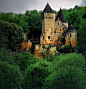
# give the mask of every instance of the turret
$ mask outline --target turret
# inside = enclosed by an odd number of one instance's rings
[[[77,30],[72,24],[68,29],[66,33],[66,45],[72,45],[72,47],[76,46],[77,44]],[[69,41],[70,39],[70,43]]]
[[[68,28],[68,24],[66,20],[62,11],[60,7],[60,9],[59,12],[55,20],[56,20],[60,19],[64,25]]]

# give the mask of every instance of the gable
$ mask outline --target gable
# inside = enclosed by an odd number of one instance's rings
[[[63,26],[64,28],[64,25],[60,19],[59,16],[55,22],[55,27],[59,27]]]

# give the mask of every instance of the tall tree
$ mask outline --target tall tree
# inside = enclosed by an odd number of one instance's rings
[[[21,73],[18,67],[18,66],[9,65],[7,62],[4,62],[0,61],[0,89],[21,89],[21,85],[22,81],[23,78]]]
[[[45,85],[42,89],[85,89],[86,87],[86,80],[85,82],[86,78],[86,72],[85,63],[85,59],[83,55],[82,54],[70,53],[71,54],[62,55],[57,58],[59,59],[55,59],[54,62],[54,72],[48,76],[45,80],[44,86]]]
[[[41,89],[45,80],[45,78],[52,72],[53,66],[52,68],[52,63],[45,61],[47,60],[41,60],[40,58],[39,62],[38,62],[34,64],[32,64],[29,66],[28,67],[26,70],[24,78],[25,85],[25,89]]]
[[[78,44],[79,52],[83,53],[85,56],[86,50],[86,20],[83,19],[82,21],[82,25],[81,23],[79,30],[78,31]]]
[[[15,24],[13,23],[5,22],[1,20],[0,21],[0,32],[2,32],[1,35],[4,34],[2,35],[8,39],[8,40],[6,45],[8,49],[12,49],[10,50],[15,51],[16,50],[16,46],[17,48],[19,44],[22,40],[23,38],[23,31],[22,27],[19,26],[19,27]],[[1,41],[4,43],[4,40]],[[6,39],[5,38],[5,40],[6,40]]]

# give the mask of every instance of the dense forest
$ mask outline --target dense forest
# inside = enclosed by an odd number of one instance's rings
[[[27,32],[29,36],[29,34],[34,32],[35,31],[40,31],[41,33],[42,27],[41,15],[42,11],[32,10],[31,11],[29,10],[24,13],[25,14],[7,13],[0,12],[0,89],[86,89],[86,6],[84,7],[75,6],[74,8],[70,8],[69,10],[65,9],[62,9],[62,13],[63,12],[66,19],[70,26],[72,24],[77,30],[78,31],[77,38],[77,46],[73,48],[71,46],[67,46],[62,49],[56,48],[62,53],[61,55],[57,53],[55,55],[45,56],[42,58],[38,59],[32,54],[28,51],[20,52],[15,54],[11,53],[13,52],[17,49],[19,44],[23,39],[24,32]],[[54,11],[57,15],[58,13],[59,12],[54,10]]]

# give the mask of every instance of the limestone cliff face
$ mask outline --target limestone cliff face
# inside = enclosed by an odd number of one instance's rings
[[[31,48],[32,44],[31,42],[26,42],[24,41],[19,44],[19,49],[22,51],[20,52],[27,50],[29,50]]]

